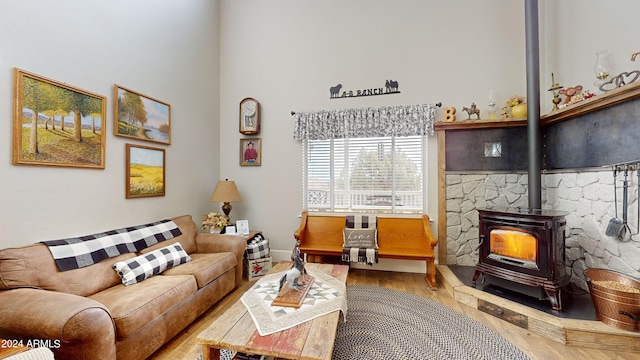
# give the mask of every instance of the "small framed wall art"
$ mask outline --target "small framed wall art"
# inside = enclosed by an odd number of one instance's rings
[[[254,135],[259,133],[260,129],[260,109],[259,102],[252,98],[245,98],[240,102],[239,113],[239,133],[247,135]]]
[[[13,136],[13,165],[37,165],[105,169],[105,135],[106,97],[88,92],[75,87],[15,68],[14,74],[15,78]]]
[[[130,144],[126,144],[126,198],[152,197],[157,196],[165,196],[165,149]]]
[[[171,142],[171,124],[170,105],[163,102],[122,87],[116,84],[114,87],[114,135],[169,145]]]
[[[261,138],[244,138],[240,140],[240,166],[260,166],[262,154],[261,149]]]

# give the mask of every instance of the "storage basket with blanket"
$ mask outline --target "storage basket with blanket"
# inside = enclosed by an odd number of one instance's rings
[[[264,276],[271,269],[272,261],[270,255],[269,239],[265,237],[262,233],[257,233],[247,240],[247,247],[245,251],[245,267],[248,279],[253,280],[256,278]]]

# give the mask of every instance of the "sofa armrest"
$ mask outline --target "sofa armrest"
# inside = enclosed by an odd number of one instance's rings
[[[99,302],[88,298],[66,293],[29,288],[20,288],[0,291],[0,337],[7,339],[23,340],[25,344],[30,341],[49,341],[45,343],[55,354],[56,358],[101,359],[116,359],[116,330],[111,316],[107,309]]]
[[[196,245],[198,253],[205,253],[228,252],[235,254],[237,261],[235,286],[237,287],[242,280],[243,274],[243,258],[247,243],[247,241],[243,236],[237,235],[198,233],[196,236]]]

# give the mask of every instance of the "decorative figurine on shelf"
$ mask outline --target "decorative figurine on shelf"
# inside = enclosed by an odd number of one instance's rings
[[[554,78],[554,74],[553,73],[551,74],[552,80],[552,85],[550,89],[547,90],[553,92],[553,99],[552,101],[554,105],[552,111],[558,110],[559,109],[558,105],[561,101],[558,91],[559,90],[563,88],[563,86],[555,82]]]
[[[491,89],[489,92],[489,101],[487,113],[487,118],[490,120],[496,120],[497,118],[497,111],[496,94],[495,90]]]
[[[507,106],[503,107],[502,106],[501,113],[501,119],[503,120],[507,120],[509,117],[508,110]]]
[[[456,121],[456,117],[455,112],[456,114],[456,108],[454,107],[445,107],[444,110],[444,122],[452,122]]]
[[[306,274],[306,270],[304,266],[304,261],[301,256],[299,248],[300,242],[298,239],[291,256],[293,263],[292,268],[286,272],[283,276],[280,281],[278,292],[282,291],[282,289],[285,283],[289,283],[289,288],[296,289],[294,290],[299,291],[299,285],[306,285],[305,278]],[[302,275],[302,283],[299,282],[300,275]]]
[[[480,109],[478,109],[475,103],[472,103],[470,107],[469,108],[465,107],[463,107],[463,111],[467,112],[468,113],[468,117],[467,120],[470,120],[471,116],[471,115],[475,114],[477,116],[477,120],[480,120]]]
[[[557,92],[560,94],[564,94],[566,97],[564,103],[566,105],[568,105],[572,103],[577,102],[576,100],[581,99],[581,92],[583,88],[581,85],[577,85],[574,87],[569,87],[565,89],[562,89]]]

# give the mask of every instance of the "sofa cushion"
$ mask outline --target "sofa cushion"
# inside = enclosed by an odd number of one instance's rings
[[[192,261],[162,272],[162,276],[181,275],[193,275],[197,281],[198,289],[203,287],[228,271],[234,271],[237,264],[237,259],[233,253],[227,252],[219,253],[199,253],[191,254]]]
[[[90,296],[90,298],[101,303],[108,309],[112,316],[116,327],[117,336],[120,340],[130,336],[186,299],[198,290],[194,276],[184,276],[155,276],[131,286],[117,285]]]
[[[51,254],[46,245],[37,243],[14,248],[0,249],[0,289],[10,289],[24,287],[29,287],[62,292],[82,296],[87,296],[118,284],[121,280],[112,268],[113,263],[135,257],[135,254],[124,254],[114,258],[103,261],[88,267],[63,272],[59,271]],[[87,281],[90,277],[91,281]]]
[[[127,286],[137,283],[178,265],[191,261],[191,257],[188,256],[179,243],[176,243],[130,259],[120,262],[115,263],[113,267],[121,278],[123,285]]]
[[[198,233],[198,228],[191,215],[184,215],[170,219],[177,224],[182,233],[183,234],[172,239],[164,241],[163,243],[156,244],[140,251],[140,254],[147,253],[177,242],[179,242],[188,255],[198,251],[197,250],[195,238]]]

